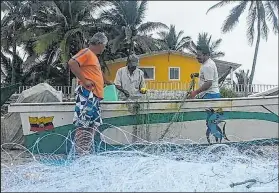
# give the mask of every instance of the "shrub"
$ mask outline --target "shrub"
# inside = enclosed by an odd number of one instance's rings
[[[222,87],[221,89],[220,87],[220,93],[222,98],[231,98],[238,97],[236,93],[237,92],[235,92],[231,89]]]

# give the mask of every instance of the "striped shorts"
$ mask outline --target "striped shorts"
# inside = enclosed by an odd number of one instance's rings
[[[74,116],[73,122],[76,127],[79,128],[91,128],[100,126],[102,123],[100,108],[100,103],[101,99],[95,96],[92,91],[89,91],[80,85],[76,88],[75,93],[75,98],[76,102]]]

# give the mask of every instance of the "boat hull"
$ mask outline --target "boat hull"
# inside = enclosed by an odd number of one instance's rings
[[[222,129],[225,123],[226,135],[230,141],[223,140],[222,143],[231,143],[254,142],[264,140],[271,140],[278,139],[278,96],[275,97],[246,98],[224,99],[214,99],[178,101],[149,101],[127,102],[104,102],[101,104],[102,116],[104,124],[99,128],[100,132],[96,134],[95,140],[97,151],[117,149],[133,144],[147,145],[162,140],[169,143],[182,145],[191,144],[207,145],[208,143],[206,136],[207,127],[206,120],[208,117],[209,109],[214,109],[213,113],[221,116],[223,121],[217,125]],[[72,125],[74,104],[70,102],[64,103],[11,104],[9,107],[9,112],[19,112],[21,117],[23,132],[25,139],[25,145],[34,152],[47,153],[66,153],[70,151],[74,132],[74,126]],[[210,134],[210,141],[215,143],[215,138]]]

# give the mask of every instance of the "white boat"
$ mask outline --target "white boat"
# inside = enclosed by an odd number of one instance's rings
[[[221,143],[241,143],[245,142],[254,143],[261,143],[269,141],[278,142],[278,94],[277,96],[236,98],[206,99],[195,99],[182,101],[174,100],[166,100],[127,102],[122,101],[112,102],[102,102],[101,107],[103,120],[104,124],[99,129],[100,133],[96,134],[95,139],[97,151],[122,148],[134,143],[145,144],[156,143],[162,136],[165,133],[163,141],[175,144],[185,145],[190,144],[207,145],[208,143],[206,136],[207,127],[206,120],[208,117],[212,124],[219,124],[218,119],[226,121],[226,135],[229,141],[223,139]],[[72,125],[74,106],[74,102],[61,102],[57,103],[14,103],[9,106],[9,112],[16,112],[20,113],[23,131],[25,138],[25,145],[34,152],[53,153],[63,153],[68,152],[72,144],[70,139],[73,135],[74,126]],[[139,110],[137,115],[132,109],[136,107]],[[210,112],[210,108],[215,111],[210,114],[214,116],[207,117]],[[215,139],[211,136],[210,140],[215,143]],[[222,128],[224,123],[220,123],[220,128]]]

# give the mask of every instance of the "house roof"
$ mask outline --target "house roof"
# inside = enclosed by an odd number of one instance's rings
[[[215,61],[218,71],[218,73],[219,77],[220,77],[227,73],[232,67],[233,71],[240,67],[241,65],[241,64],[224,61],[216,59],[212,59]],[[141,60],[141,58],[145,58],[147,57],[159,55],[171,53],[171,54],[178,55],[186,57],[190,57],[195,58],[195,55],[183,52],[175,51],[171,51],[165,50],[167,51],[159,51],[147,53],[139,55],[138,56]],[[113,60],[106,62],[108,65],[111,64],[117,63],[119,62],[123,62],[127,61],[127,57],[123,58],[121,58]]]

